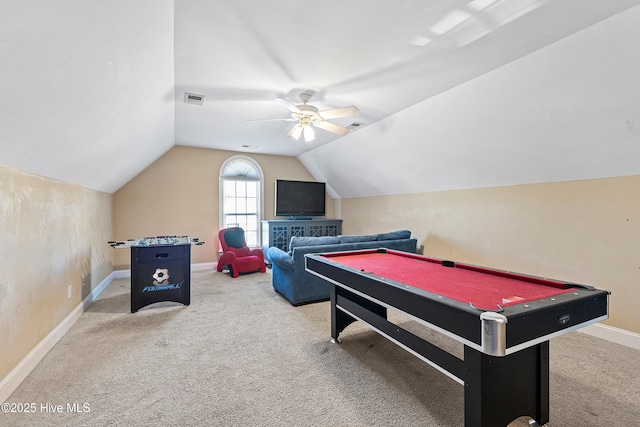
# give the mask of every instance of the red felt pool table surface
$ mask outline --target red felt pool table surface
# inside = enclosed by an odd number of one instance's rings
[[[349,254],[348,252],[323,254],[332,261],[367,273],[374,274],[381,277],[458,301],[471,304],[478,309],[493,310],[515,304],[519,304],[552,297],[574,291],[562,282],[530,276],[456,263],[455,268],[443,266],[441,260],[392,251],[382,252],[372,251],[368,253]]]

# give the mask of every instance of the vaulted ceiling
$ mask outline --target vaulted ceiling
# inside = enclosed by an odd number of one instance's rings
[[[473,151],[474,162],[484,163],[480,153],[495,157],[496,152],[525,157],[541,151],[530,145],[519,155],[516,146],[504,147],[504,141],[514,136],[492,133],[517,118],[509,117],[511,87],[526,88],[530,82],[527,70],[536,70],[532,92],[543,86],[553,92],[555,67],[572,49],[572,36],[639,4],[640,0],[536,0],[336,1],[286,0],[272,1],[170,0],[50,2],[46,0],[27,0],[3,6],[0,12],[0,164],[112,193],[175,145],[180,145],[299,157],[317,179],[328,181],[335,196],[344,197],[468,187],[483,173],[488,177],[478,185],[497,185],[540,180],[580,179],[582,174],[560,174],[559,165],[549,163],[549,176],[543,179],[534,174],[513,180],[508,177],[517,167],[496,173],[482,169],[470,174],[468,164],[455,175],[448,175],[457,163],[451,154]],[[356,104],[360,115],[329,120],[353,130],[342,137],[318,128],[313,142],[286,138],[294,122],[270,119],[290,118],[290,111],[274,99],[281,96],[300,104],[301,92],[314,93],[309,103],[322,110]],[[442,125],[448,121],[484,132],[480,149],[463,134],[434,151],[423,152],[421,139],[445,141],[457,124]],[[575,106],[542,104],[526,112],[535,118],[544,109],[543,117]],[[590,46],[589,32],[577,46],[588,46],[598,52],[629,47],[616,45],[616,40],[604,40],[609,46]],[[637,130],[632,130],[638,107],[630,107],[626,120],[627,137],[637,138]],[[381,169],[380,176],[363,178],[363,172],[388,161],[390,166]],[[185,92],[205,97],[202,105],[185,102]],[[422,164],[417,158],[438,152],[436,164]],[[399,139],[413,141],[397,148],[400,159],[393,160],[394,145]],[[506,121],[487,130],[496,113]],[[596,149],[584,161],[593,163],[602,156]],[[417,177],[430,182],[429,186],[410,184]],[[620,174],[634,173],[633,166],[622,165]],[[572,145],[556,153],[562,155],[576,151]],[[533,64],[527,65],[526,58],[541,54]],[[591,53],[581,53],[574,61],[584,60]],[[568,74],[580,65],[570,63]],[[636,66],[637,54],[628,52]],[[367,165],[355,166],[358,157]],[[552,50],[562,40],[565,47]],[[546,56],[537,52],[550,49]]]

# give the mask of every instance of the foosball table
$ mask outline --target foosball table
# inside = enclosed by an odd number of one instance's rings
[[[131,312],[135,313],[141,308],[157,302],[169,301],[181,303],[185,305],[190,305],[190,251],[192,245],[204,245],[199,239],[186,236],[159,236],[155,237],[147,237],[134,240],[108,242],[113,248],[130,248],[131,252]]]

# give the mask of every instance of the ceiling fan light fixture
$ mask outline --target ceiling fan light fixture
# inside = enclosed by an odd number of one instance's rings
[[[327,119],[339,118],[357,115],[360,113],[359,109],[354,105],[336,108],[319,112],[317,107],[307,104],[314,93],[313,91],[306,91],[299,95],[303,104],[297,104],[287,98],[277,97],[276,101],[286,107],[290,112],[290,118],[284,119],[274,119],[272,120],[291,121],[299,122],[291,128],[286,136],[298,140],[302,135],[307,143],[315,140],[315,131],[312,127],[317,127],[323,130],[342,136],[346,135],[350,129],[328,121]]]
[[[304,138],[306,142],[310,142],[314,140],[315,138],[315,133],[312,127],[308,125],[305,125],[302,130],[303,132]]]
[[[293,128],[290,134],[290,136],[296,140],[299,140],[303,130],[303,128],[301,125],[297,124],[293,127]]]

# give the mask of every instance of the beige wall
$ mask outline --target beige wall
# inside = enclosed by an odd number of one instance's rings
[[[425,255],[591,285],[611,291],[610,319],[604,323],[640,334],[640,312],[637,307],[640,300],[640,176],[616,178],[439,192],[404,195],[341,199],[343,232],[351,234],[381,232],[402,228],[410,229],[423,247]]]
[[[113,264],[129,265],[129,251],[111,249],[105,241],[159,234],[187,234],[202,237],[208,244],[194,248],[193,262],[216,261],[218,218],[218,176],[221,164],[228,158],[239,153],[176,146],[114,195],[99,192],[0,166],[0,277],[0,379],[4,377],[92,291],[113,269]],[[344,234],[372,233],[404,228],[410,229],[427,255],[592,285],[611,291],[611,317],[607,324],[640,334],[640,312],[635,308],[640,298],[640,256],[638,241],[640,234],[640,176],[390,196],[343,199],[328,204],[328,212],[341,212]],[[273,218],[273,182],[277,179],[314,179],[296,158],[264,155],[249,155],[260,164],[265,175],[265,211],[268,220]],[[67,298],[67,286],[72,285],[72,298]]]
[[[401,228],[410,229],[428,255],[569,281],[588,284],[612,291],[609,325],[640,333],[640,315],[634,307],[640,299],[640,261],[637,256],[640,231],[640,176],[402,195],[329,200],[327,213],[331,217],[344,219],[343,234],[383,232]],[[185,147],[175,147],[117,192],[114,197],[114,238],[119,240],[153,235],[172,234],[198,236],[207,243],[193,248],[192,263],[217,262],[218,203],[220,167],[229,157],[243,153]],[[247,154],[259,163],[265,176],[264,205],[266,219],[273,219],[274,181],[278,179],[314,180],[297,158]],[[116,269],[129,268],[129,250],[114,250]]]
[[[44,338],[70,314],[95,287],[112,272],[113,250],[107,243],[112,233],[112,195],[45,178],[0,166],[0,272],[0,343],[0,379],[4,378]],[[67,297],[68,285],[72,285],[72,297]]]
[[[264,219],[274,219],[274,183],[276,179],[315,180],[304,166],[294,157],[265,155],[177,146],[171,150],[115,193],[114,212],[114,240],[134,239],[145,236],[168,235],[187,235],[200,238],[206,245],[192,247],[192,263],[216,262],[218,246],[217,235],[219,228],[219,175],[222,164],[233,155],[246,155],[259,163],[264,175]],[[121,269],[130,267],[130,251],[125,249],[115,249],[115,269]],[[332,201],[328,197],[327,214],[333,211]]]

